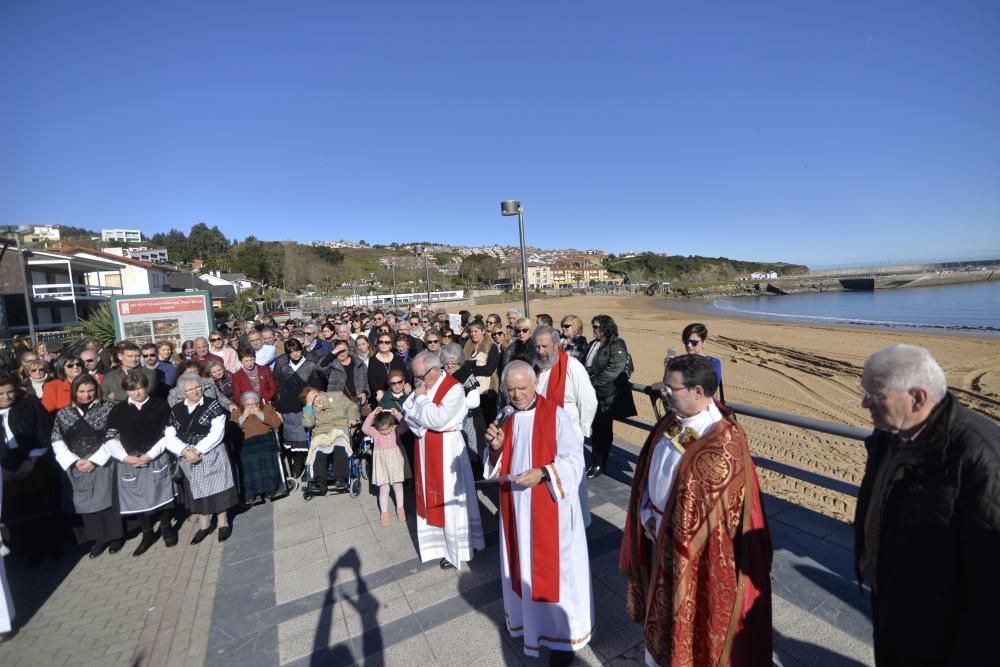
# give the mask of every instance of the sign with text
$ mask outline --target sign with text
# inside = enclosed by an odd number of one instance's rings
[[[176,349],[180,349],[182,342],[201,336],[208,337],[209,332],[214,329],[214,320],[209,292],[204,291],[193,291],[141,296],[114,296],[111,303],[117,340],[129,340],[139,345],[152,342],[171,342]]]

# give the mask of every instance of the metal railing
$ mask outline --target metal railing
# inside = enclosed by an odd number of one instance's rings
[[[32,295],[35,300],[71,300],[75,298],[109,297],[115,295],[120,295],[124,292],[121,287],[98,286],[75,283],[50,283],[32,286]]]
[[[849,439],[862,441],[870,435],[871,431],[838,423],[824,421],[739,403],[727,402],[726,406],[737,414],[805,429]],[[817,486],[856,497],[860,488],[852,483],[803,469],[755,454],[752,458],[757,466]],[[658,419],[662,416],[658,403],[661,398],[661,393],[657,387],[638,383],[631,383],[632,391],[646,395],[650,400],[654,413]],[[653,425],[635,418],[618,419],[619,422],[648,432],[653,430]]]

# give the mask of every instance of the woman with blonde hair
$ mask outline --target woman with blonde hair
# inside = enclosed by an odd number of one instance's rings
[[[524,361],[530,365],[534,363],[534,356],[535,352],[532,334],[534,329],[531,319],[524,317],[520,317],[515,322],[513,329],[515,338],[507,349],[505,353],[503,365],[505,366],[511,361],[516,360],[520,360]]]
[[[586,338],[582,333],[584,324],[578,316],[570,314],[561,319],[561,346],[568,355],[573,357],[582,363],[585,361],[588,348],[588,342]]]

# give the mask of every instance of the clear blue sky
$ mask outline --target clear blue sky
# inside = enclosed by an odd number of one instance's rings
[[[569,2],[318,1],[272,2],[42,2],[11,0],[0,4],[0,223],[139,228],[147,234],[204,222],[232,238],[410,240],[516,244],[516,223],[499,216],[499,199],[523,200],[529,245],[634,250],[826,264],[904,260],[1000,249],[1000,1],[899,1]]]

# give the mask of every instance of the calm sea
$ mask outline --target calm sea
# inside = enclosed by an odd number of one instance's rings
[[[872,292],[832,292],[714,300],[714,308],[728,312],[781,320],[882,327],[902,327],[1000,335],[1000,281],[935,287],[876,290]]]

